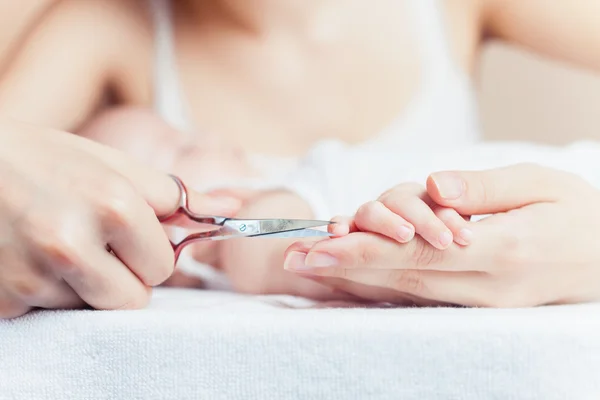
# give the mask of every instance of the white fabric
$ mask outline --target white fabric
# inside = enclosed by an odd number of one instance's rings
[[[183,98],[179,80],[177,74],[174,47],[174,34],[171,21],[172,17],[169,0],[148,0],[155,30],[154,41],[155,48],[153,73],[154,77],[154,109],[165,121],[184,133],[190,133],[193,128],[189,115],[188,107]]]
[[[15,321],[0,321],[0,400],[200,399],[221,400],[251,399],[436,400],[458,399],[465,400],[510,399],[527,400],[596,400],[600,391],[600,304],[507,310],[443,308],[413,309],[293,309],[262,298],[215,292],[162,289],[156,292],[153,302],[147,310],[112,312],[72,311],[35,313]]]
[[[450,54],[442,8],[442,2],[438,0],[406,0],[415,36],[419,43],[420,56],[422,60],[422,70],[419,78],[421,85],[412,101],[384,131],[373,135],[374,140],[379,141],[384,139],[388,145],[410,146],[435,143],[440,145],[475,141],[481,137],[475,95],[469,77],[457,65]],[[191,134],[197,134],[198,130],[194,128],[188,104],[181,87],[176,59],[170,6],[170,0],[149,0],[149,6],[153,16],[155,29],[154,96],[155,109],[168,122],[178,128]],[[282,168],[293,168],[295,163],[290,160],[254,154],[257,165],[268,175],[278,171]],[[399,16],[399,21],[405,21],[407,16]],[[389,43],[391,50],[395,43]]]
[[[0,399],[213,399],[430,399],[460,399],[464,400],[509,399],[597,399],[600,392],[600,304],[524,309],[399,308],[391,309],[314,309],[310,301],[285,297],[245,296],[224,292],[159,289],[148,310],[115,312],[70,311],[34,313],[16,321],[0,321]],[[323,180],[310,178],[310,172],[301,175],[328,196],[329,206],[349,210],[372,193],[380,193],[382,182],[361,171],[360,162],[391,164],[401,173],[419,180],[432,169],[454,167],[471,169],[528,160],[576,172],[598,186],[600,146],[583,142],[564,149],[515,143],[478,145],[428,155],[415,153],[399,162],[393,153],[371,155],[331,145],[321,158],[316,148],[308,164],[322,172]],[[357,176],[357,180],[342,182],[345,176]],[[350,190],[362,183],[365,190]],[[343,174],[345,165],[354,175]],[[336,192],[348,189],[346,196]],[[383,167],[372,164],[376,171]]]
[[[286,187],[305,198],[308,203],[319,205],[314,210],[316,219],[329,219],[335,215],[353,215],[359,206],[376,198],[387,190],[403,182],[416,182],[424,185],[429,174],[437,171],[450,170],[479,170],[512,165],[525,162],[532,163],[577,174],[596,187],[600,189],[600,142],[582,141],[562,147],[521,142],[482,142],[468,145],[448,147],[444,149],[419,149],[406,154],[400,154],[394,149],[386,149],[376,145],[351,147],[338,142],[330,142],[317,145],[309,154],[299,168],[287,177]]]

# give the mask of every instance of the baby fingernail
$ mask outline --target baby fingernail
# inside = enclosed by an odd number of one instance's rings
[[[446,231],[442,233],[441,233],[438,240],[441,246],[446,247],[453,241],[453,237],[451,232],[450,231]]]
[[[321,253],[309,253],[306,257],[305,262],[307,266],[315,268],[320,268],[333,267],[338,265],[338,260],[334,257],[330,255]]]
[[[338,223],[331,225],[330,225],[328,229],[329,233],[333,234],[335,236],[344,236],[348,234],[349,232],[349,228],[347,224],[343,224]]]
[[[470,229],[464,228],[459,231],[459,236],[461,240],[460,244],[467,245],[471,243],[473,235],[473,233]]]
[[[306,270],[310,268],[305,264],[306,254],[304,253],[298,252],[292,251],[286,256],[284,263],[284,270]]]
[[[414,231],[411,227],[405,226],[401,226],[398,231],[398,236],[401,241],[410,241],[414,236]]]

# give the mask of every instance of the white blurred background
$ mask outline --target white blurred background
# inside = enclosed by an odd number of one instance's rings
[[[487,139],[523,139],[555,144],[561,144],[581,138],[589,138],[600,140],[600,76],[552,62],[506,46],[494,44],[487,47],[481,60],[479,89],[482,118],[485,134]]]

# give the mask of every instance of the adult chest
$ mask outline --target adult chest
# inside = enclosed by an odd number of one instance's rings
[[[303,31],[290,33],[283,30],[254,35],[243,34],[218,25],[191,27],[184,24],[177,25],[174,67],[192,124],[200,134],[217,135],[252,152],[279,155],[298,155],[320,140],[330,138],[339,139],[349,143],[358,143],[375,136],[405,112],[423,85],[425,65],[419,48],[422,40],[407,1],[383,0],[374,5],[360,1],[348,1],[337,12],[311,24]],[[449,42],[464,47],[469,39],[454,27],[461,10],[451,10],[443,14],[448,20]],[[468,64],[469,51],[455,53],[458,63]]]

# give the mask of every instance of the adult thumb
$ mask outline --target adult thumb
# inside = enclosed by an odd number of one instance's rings
[[[439,205],[450,207],[465,215],[471,215],[504,212],[534,203],[556,201],[560,195],[561,183],[567,173],[533,164],[516,164],[511,166],[479,171],[444,171],[431,174],[427,180],[427,191],[432,200]]]
[[[163,172],[138,162],[120,151],[90,140],[66,133],[68,140],[74,140],[78,146],[82,148],[119,173],[129,181],[136,190],[154,210],[158,217],[171,213],[178,206],[181,193],[178,185],[170,176]],[[232,196],[222,195],[211,195],[199,192],[187,186],[187,199],[191,210],[199,214],[229,216],[237,213],[242,204],[240,200]],[[175,221],[176,226],[183,221]]]

